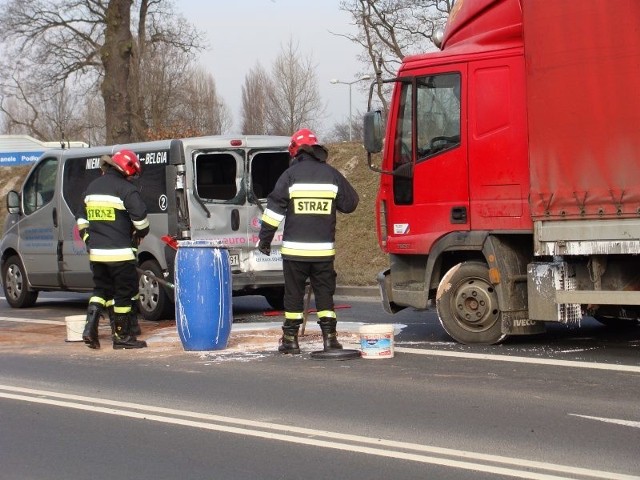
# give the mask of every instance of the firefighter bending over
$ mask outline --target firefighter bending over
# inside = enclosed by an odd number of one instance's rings
[[[129,180],[139,175],[141,171],[140,161],[134,152],[127,150],[117,151],[113,156],[102,156],[100,163],[104,174],[91,182],[83,196],[84,203],[77,215],[77,223],[81,237],[87,245],[94,284],[93,294],[89,301],[83,339],[89,348],[99,349],[98,324],[101,311],[113,302],[113,314],[112,337],[114,349],[130,349],[147,347],[146,342],[137,340],[131,324],[132,300],[138,293],[135,247],[149,231],[146,206],[138,190]]]

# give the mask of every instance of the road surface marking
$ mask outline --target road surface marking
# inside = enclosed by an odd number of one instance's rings
[[[60,325],[64,325],[67,323],[64,321],[49,320],[31,319],[24,318],[8,317],[0,317],[0,321],[4,321],[18,323],[32,323],[37,324]]]
[[[618,419],[590,416],[578,414],[574,414],[570,413],[569,415],[582,418],[594,420],[609,423],[632,427],[636,428],[640,428],[640,421],[633,421]]]
[[[608,364],[596,362],[585,362],[564,360],[535,358],[503,355],[483,354],[425,349],[396,347],[393,349],[397,352],[420,355],[449,357],[507,362],[546,365],[576,368],[580,368],[602,370],[640,373],[640,366]]]
[[[512,477],[540,480],[577,478],[625,480],[640,479],[636,476],[502,456],[493,455],[369,437],[250,420],[125,402],[10,386],[0,384],[0,397],[9,399],[105,414],[235,434],[299,444],[418,462]]]

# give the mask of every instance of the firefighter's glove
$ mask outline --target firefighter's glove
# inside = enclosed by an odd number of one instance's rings
[[[140,244],[142,240],[142,237],[138,236],[139,235],[135,232],[133,232],[132,237],[132,245],[133,249],[137,250],[137,248]]]
[[[258,250],[263,254],[267,256],[270,256],[271,250],[271,246],[270,242],[264,240],[260,240],[258,244]]]

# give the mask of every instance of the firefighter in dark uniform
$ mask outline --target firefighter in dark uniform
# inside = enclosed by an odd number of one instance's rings
[[[351,213],[356,209],[359,199],[357,192],[339,171],[326,163],[328,155],[326,148],[319,143],[314,133],[307,129],[301,129],[292,136],[289,149],[292,160],[290,167],[281,175],[269,196],[267,206],[262,217],[262,223],[259,235],[258,249],[265,255],[270,255],[271,243],[277,228],[285,220],[281,252],[285,285],[284,303],[285,317],[279,352],[295,354],[300,353],[298,338],[299,328],[303,321],[305,285],[308,278],[314,293],[319,324],[322,332],[324,351],[343,349],[337,339],[336,328],[337,322],[333,300],[336,284],[336,273],[334,269],[336,212]]]
[[[86,324],[83,334],[83,341],[92,349],[100,348],[98,336],[98,321],[103,309],[108,308],[111,317],[112,311],[112,336],[114,349],[129,349],[146,347],[146,342],[137,340],[131,324],[132,300],[138,293],[135,247],[149,231],[149,223],[145,204],[138,189],[129,181],[141,173],[141,165],[136,153],[122,149],[111,156],[103,156],[100,161],[103,175],[91,182],[83,196],[84,204],[77,215],[77,224],[81,236],[87,245],[94,283],[93,294],[89,301]]]

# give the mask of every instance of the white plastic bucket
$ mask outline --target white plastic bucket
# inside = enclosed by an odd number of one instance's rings
[[[359,329],[362,358],[369,359],[377,359],[392,358],[394,355],[394,328],[392,324],[378,324],[374,325],[362,325]]]
[[[82,333],[83,333],[86,321],[86,314],[82,315],[65,316],[66,330],[67,335],[66,342],[77,342],[82,341]]]

